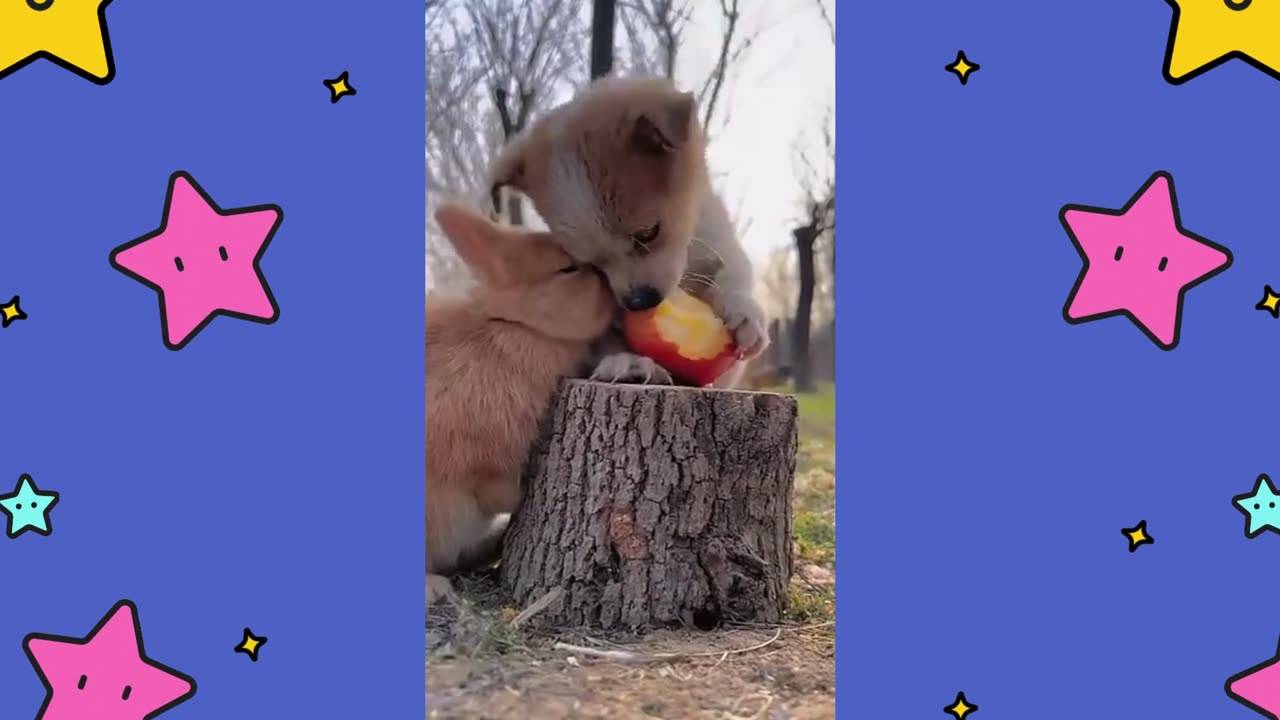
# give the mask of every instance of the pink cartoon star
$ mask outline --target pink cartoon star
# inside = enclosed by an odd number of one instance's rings
[[[1166,172],[1156,172],[1121,210],[1072,205],[1063,206],[1059,218],[1085,264],[1063,310],[1066,321],[1075,324],[1120,315],[1127,316],[1162,349],[1173,350],[1179,340],[1183,298],[1189,289],[1226,270],[1233,263],[1230,250],[1182,228],[1171,176]]]
[[[131,601],[122,600],[113,607],[84,639],[32,633],[24,639],[24,649],[46,689],[47,694],[35,720],[150,720],[190,698],[196,693],[196,682],[190,677],[146,657],[136,607]]]
[[[258,264],[283,217],[282,209],[274,205],[262,205],[225,211],[219,208],[187,172],[179,171],[171,175],[161,228],[114,249],[109,258],[113,267],[159,292],[164,344],[172,350],[180,350],[218,314],[268,324],[277,320],[280,311]]]
[[[1244,670],[1229,678],[1225,684],[1226,693],[1233,699],[1273,720],[1280,716],[1280,659],[1280,649],[1277,655],[1259,664]]]

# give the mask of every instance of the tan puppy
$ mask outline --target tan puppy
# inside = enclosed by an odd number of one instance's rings
[[[608,329],[614,305],[601,275],[581,267],[555,243],[550,233],[521,231],[496,225],[478,214],[449,204],[436,212],[436,219],[460,257],[471,269],[478,283],[468,298],[452,300],[428,299],[426,321],[426,543],[427,603],[431,603],[450,589],[445,575],[494,560],[505,528],[501,517],[515,511],[521,499],[520,474],[561,376],[575,375],[589,358],[591,343]]]
[[[636,312],[654,307],[678,285],[707,301],[730,329],[745,361],[759,355],[768,344],[764,313],[752,295],[754,274],[723,203],[710,187],[703,133],[697,118],[695,97],[679,91],[665,78],[643,76],[597,80],[569,102],[549,112],[501,150],[491,169],[493,203],[498,207],[500,187],[511,186],[528,196],[563,248],[579,262],[596,266],[605,274],[620,307]],[[670,376],[648,359],[627,352],[619,332],[608,334],[597,347],[593,378],[614,381],[670,381]],[[741,373],[741,362],[719,385],[730,385]]]

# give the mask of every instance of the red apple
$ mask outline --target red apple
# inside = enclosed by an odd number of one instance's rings
[[[624,335],[632,352],[650,358],[680,380],[703,387],[711,384],[738,361],[738,350],[723,324],[708,305],[694,296],[677,289],[655,308],[647,311],[626,313],[624,319]]]

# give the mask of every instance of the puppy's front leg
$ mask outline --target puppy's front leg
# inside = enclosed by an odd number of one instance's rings
[[[738,240],[736,230],[723,203],[717,194],[712,193],[704,204],[698,222],[696,237],[690,247],[686,281],[687,289],[711,305],[733,337],[743,360],[750,360],[760,355],[769,344],[765,313],[753,297],[754,273],[751,261]]]
[[[597,359],[591,372],[589,379],[611,383],[656,384],[673,384],[673,379],[670,373],[649,358],[634,354],[627,350],[625,340],[620,330],[614,327],[596,343],[593,355]]]
[[[741,360],[748,361],[762,354],[769,344],[765,313],[752,295],[750,280],[744,281],[737,271],[722,271],[714,276],[713,282],[688,283],[688,290],[708,304],[725,325],[739,350]]]
[[[717,289],[711,291],[709,300],[713,309],[723,322],[733,337],[743,360],[750,360],[762,354],[769,344],[766,316],[763,310],[749,293]]]

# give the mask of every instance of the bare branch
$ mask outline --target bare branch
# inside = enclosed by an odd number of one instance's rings
[[[836,43],[836,32],[833,14],[834,9],[828,10],[825,0],[814,0],[821,18],[824,23],[827,27],[830,33],[831,40],[833,45]]]
[[[699,103],[703,108],[703,127],[709,128],[725,79],[731,58],[736,56],[732,50],[739,17],[739,0],[720,0],[720,6],[725,25],[719,57],[712,74],[699,97]]]
[[[626,32],[630,57],[630,71],[648,74],[662,74],[674,81],[678,64],[679,49],[692,11],[692,2],[688,0],[634,0],[617,4],[620,23]]]

